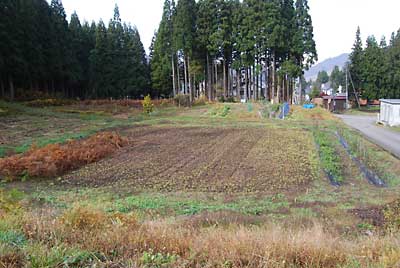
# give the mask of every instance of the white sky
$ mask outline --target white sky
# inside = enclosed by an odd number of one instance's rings
[[[400,0],[309,0],[314,29],[316,43],[320,61],[346,52],[350,52],[355,38],[356,29],[358,25],[361,27],[362,38],[364,43],[367,36],[374,34],[379,41],[384,34],[389,42],[391,32],[396,31],[400,28],[400,20],[398,14],[400,7]],[[63,4],[66,10],[68,17],[75,9],[81,20],[85,19],[89,21],[93,20],[98,21],[101,17],[106,24],[112,16],[115,3],[119,5],[122,20],[137,26],[146,51],[150,45],[154,32],[158,27],[159,21],[161,20],[162,10],[164,0],[62,0]]]

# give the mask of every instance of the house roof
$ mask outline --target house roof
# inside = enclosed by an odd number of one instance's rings
[[[380,99],[380,101],[386,103],[391,104],[400,105],[400,99]]]
[[[337,100],[346,100],[346,96],[334,96],[328,95],[330,96],[323,96],[323,99],[326,100],[332,99]]]

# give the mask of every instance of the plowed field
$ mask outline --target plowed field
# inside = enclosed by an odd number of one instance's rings
[[[313,178],[312,154],[315,152],[310,133],[302,130],[259,129],[255,128],[239,129],[213,128],[173,128],[137,127],[127,130],[124,134],[130,141],[130,145],[124,148],[112,157],[90,165],[66,175],[62,178],[64,183],[81,185],[100,186],[111,184],[131,190],[184,191],[227,192],[266,192],[286,189],[307,185]]]

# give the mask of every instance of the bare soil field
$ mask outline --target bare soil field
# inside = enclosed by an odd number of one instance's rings
[[[182,191],[233,192],[264,192],[306,185],[313,180],[312,152],[314,152],[310,134],[303,130],[245,129],[189,128],[179,128],[139,127],[130,129],[124,132],[130,141],[130,145],[124,148],[111,158],[98,162],[66,175],[62,180],[67,183],[99,186],[116,182],[120,185],[134,189],[149,189],[161,191]],[[281,148],[285,145],[290,149],[283,155]],[[292,161],[296,161],[297,165],[292,165]]]

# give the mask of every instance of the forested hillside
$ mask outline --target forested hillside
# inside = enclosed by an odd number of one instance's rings
[[[185,93],[191,100],[202,95],[210,99],[233,97],[249,99],[273,99],[277,101],[292,101],[295,81],[317,58],[312,25],[307,0],[199,0],[179,0],[176,5],[173,0],[165,0],[163,16],[157,32],[153,39],[148,62],[137,29],[122,22],[116,6],[114,16],[107,25],[102,21],[89,23],[80,21],[75,12],[68,22],[61,0],[52,0],[50,5],[44,0],[27,0],[21,1],[5,0],[0,2],[0,67],[1,95],[13,100],[16,96],[38,91],[45,92],[51,95],[70,98],[103,98],[107,97],[120,98],[128,97],[137,98],[149,93],[155,97],[169,97]]]
[[[302,75],[304,69],[310,67],[317,58],[316,48],[313,36],[313,28],[307,0],[270,0],[266,1],[250,0],[200,0],[196,4],[195,0],[180,0],[177,4],[172,0],[165,0],[163,17],[158,31],[153,40],[151,55],[152,86],[157,91],[167,95],[181,93],[188,94],[192,98],[201,94],[206,95],[209,99],[232,96],[257,99],[261,98],[274,99],[278,101],[292,99],[295,79]]]
[[[382,98],[400,98],[400,30],[396,33],[392,33],[389,45],[384,37],[378,42],[374,36],[369,36],[366,41],[366,45],[364,47],[361,38],[361,32],[358,27],[353,50],[350,56],[350,64],[349,69],[355,89],[361,94],[363,98],[371,100]]]
[[[13,99],[17,93],[23,95],[33,91],[42,91],[52,95],[57,95],[65,97],[81,97],[88,98],[111,97],[120,98],[126,96],[138,97],[149,90],[150,80],[145,52],[137,29],[122,22],[119,13],[118,7],[115,8],[113,19],[109,21],[107,27],[103,21],[90,23],[86,22],[81,23],[75,12],[68,23],[61,0],[52,0],[50,5],[44,0],[1,0],[0,5],[0,78],[1,89],[0,95]]]

